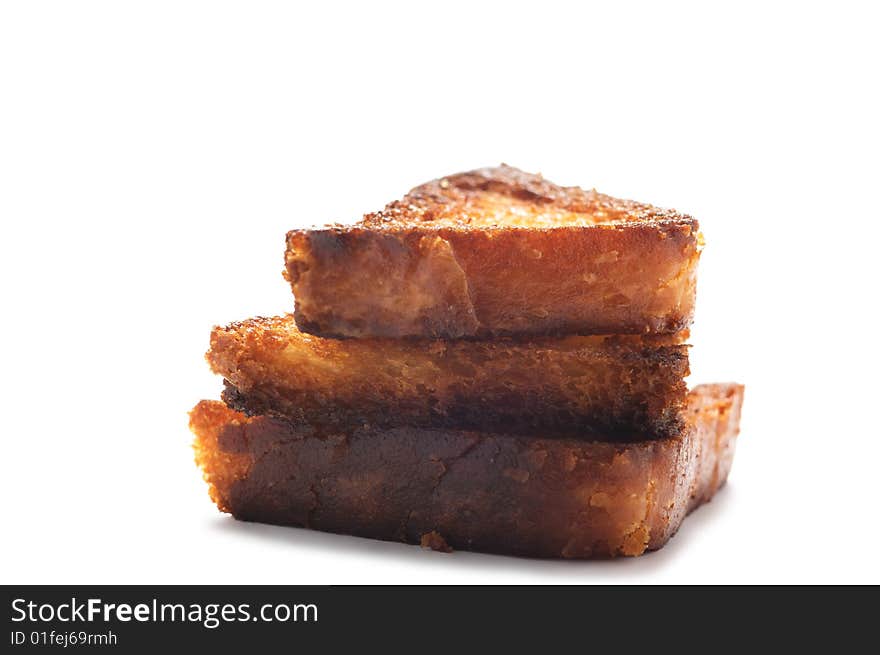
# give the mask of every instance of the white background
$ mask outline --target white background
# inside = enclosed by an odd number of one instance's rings
[[[153,2],[5,2],[0,9],[0,220],[2,224],[2,522],[0,581],[6,583],[879,582],[877,358],[878,116],[878,18],[868,3],[638,3],[427,3]],[[445,555],[393,544],[236,522],[216,512],[192,459],[186,412],[200,398],[217,398],[221,385],[203,362],[210,326],[258,314],[280,314],[294,305],[281,273],[284,232],[296,226],[356,218],[435,176],[503,161],[559,181],[683,210],[700,218],[706,238],[692,351],[692,382],[734,380],[748,385],[741,437],[730,485],[709,505],[692,516],[665,550],[636,560],[593,563],[532,561],[465,553]]]

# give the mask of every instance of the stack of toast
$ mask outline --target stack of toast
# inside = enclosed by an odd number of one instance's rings
[[[213,329],[207,360],[226,382],[221,401],[201,401],[190,414],[197,458],[218,507],[238,518],[419,544],[438,550],[465,549],[538,557],[588,558],[638,554],[659,548],[675,533],[687,513],[713,497],[731,468],[744,388],[736,384],[703,385],[687,391],[689,329],[694,309],[697,265],[702,245],[697,221],[686,215],[551,182],[503,165],[450,176],[423,185],[354,225],[292,231],[287,235],[285,275],[295,294],[295,314],[248,320]]]

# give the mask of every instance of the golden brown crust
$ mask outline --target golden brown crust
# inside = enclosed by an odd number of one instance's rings
[[[286,273],[296,299],[296,319],[304,331],[327,336],[450,337],[525,334],[547,335],[556,334],[671,333],[688,327],[692,318],[699,247],[698,222],[687,215],[572,187],[559,187],[537,176],[504,166],[459,174],[429,182],[356,225],[292,231],[287,234]]]
[[[687,513],[711,498],[728,476],[738,431],[743,388],[732,384],[698,386],[689,396],[688,427],[672,438],[623,444],[552,436],[526,437],[485,432],[407,428],[348,427],[323,430],[307,422],[267,416],[247,417],[216,401],[201,401],[191,413],[191,427],[196,436],[196,457],[219,507],[240,519],[290,525],[434,547],[498,552],[525,556],[583,558],[638,554],[661,547],[676,531]]]
[[[385,229],[409,229],[416,223],[426,227],[474,230],[519,228],[528,230],[628,223],[675,223],[696,226],[695,220],[674,210],[661,209],[648,204],[616,198],[578,187],[563,187],[548,181],[539,174],[532,174],[504,164],[498,167],[489,167],[443,177],[415,187],[400,200],[392,202],[381,211],[365,215],[362,223],[370,227]]]
[[[350,422],[352,418],[375,425],[399,424],[524,432],[552,429],[582,433],[592,431],[626,438],[633,432],[662,436],[680,431],[687,390],[683,379],[688,373],[688,346],[680,344],[687,334],[650,336],[587,336],[508,338],[488,340],[391,339],[327,339],[301,333],[290,315],[282,317],[252,319],[213,329],[207,362],[231,384],[223,398],[231,405],[249,413],[274,412],[295,417],[304,414],[327,423]]]

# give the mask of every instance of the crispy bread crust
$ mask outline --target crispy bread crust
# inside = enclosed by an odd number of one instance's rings
[[[195,454],[217,506],[237,518],[425,545],[441,550],[466,549],[536,557],[588,558],[638,554],[661,547],[674,535],[686,514],[711,498],[728,477],[738,432],[743,387],[730,384],[698,386],[689,396],[688,427],[669,439],[620,444],[547,435],[526,437],[485,432],[407,428],[350,427],[323,430],[310,423],[271,416],[248,417],[216,401],[202,401],[192,410],[190,425],[196,436]]]
[[[700,244],[698,221],[683,214],[572,187],[561,187],[506,165],[445,177],[420,186],[381,211],[366,215],[360,224],[288,232],[285,275],[295,293],[297,322],[304,331],[327,336],[446,337],[512,335],[671,333],[686,328],[692,319]]]
[[[440,229],[452,227],[464,231],[517,228],[529,230],[633,223],[697,225],[695,220],[674,210],[662,209],[643,203],[621,199],[578,187],[563,187],[546,180],[539,174],[531,174],[503,164],[498,167],[489,167],[439,178],[415,187],[400,200],[391,202],[383,210],[365,215],[362,222],[366,226],[385,229],[408,229],[415,223]]]
[[[213,329],[207,360],[214,372],[223,376],[230,384],[223,397],[231,406],[251,414],[273,412],[288,416],[309,416],[312,422],[345,423],[354,419],[374,425],[409,425],[501,430],[528,434],[535,430],[566,430],[580,434],[594,432],[627,439],[633,432],[659,437],[680,432],[687,391],[684,378],[688,373],[688,347],[680,342],[687,334],[655,336],[587,336],[508,338],[486,340],[392,339],[326,339],[301,333],[290,315],[282,317],[252,319]]]

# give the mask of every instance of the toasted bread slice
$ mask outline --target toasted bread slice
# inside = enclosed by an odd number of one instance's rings
[[[232,385],[224,397],[234,407],[253,413],[275,412],[293,417],[309,416],[311,422],[345,423],[355,419],[375,425],[404,424],[529,432],[538,429],[568,430],[582,434],[595,431],[608,435],[638,432],[659,437],[680,431],[687,390],[683,379],[688,373],[688,346],[677,343],[685,334],[665,336],[588,336],[504,338],[483,341],[411,339],[326,339],[301,333],[290,315],[276,318],[257,318],[213,329],[207,362]]]
[[[294,291],[296,319],[303,331],[326,336],[377,337],[413,336],[455,338],[462,336],[673,333],[689,326],[693,315],[697,263],[701,246],[697,220],[683,214],[572,187],[561,187],[506,165],[449,176],[425,184],[353,226],[291,231],[287,234],[286,275]]]
[[[414,543],[442,550],[453,548],[538,557],[587,558],[638,554],[664,546],[690,511],[711,498],[726,479],[731,466],[738,429],[743,389],[740,385],[698,386],[690,395],[687,427],[669,439],[620,444],[538,434],[526,437],[493,433],[413,428],[354,427],[324,431],[305,421],[268,416],[249,417],[215,401],[201,401],[191,413],[191,428],[195,434],[196,460],[210,486],[210,495],[220,509],[242,519]]]

